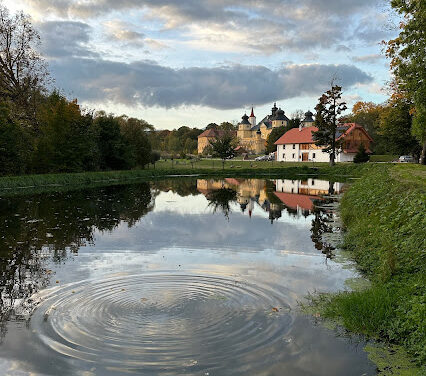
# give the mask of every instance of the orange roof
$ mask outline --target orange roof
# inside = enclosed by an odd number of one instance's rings
[[[308,143],[314,143],[312,136],[312,132],[316,132],[319,128],[313,126],[304,128],[300,131],[299,128],[294,128],[288,131],[280,138],[275,142],[275,145],[293,144]]]
[[[317,127],[312,126],[310,127],[302,128],[300,131],[299,128],[294,128],[285,133],[284,135],[275,142],[275,145],[294,144],[311,143],[315,143],[312,137],[312,133],[318,131]],[[343,132],[336,138],[339,139],[344,138],[356,129],[360,129],[369,139],[370,141],[374,141],[367,132],[361,125],[354,123],[347,123],[338,125],[338,133]]]
[[[224,132],[223,130],[219,130],[212,128],[207,130],[206,130],[201,134],[197,137],[199,138],[204,137],[209,137],[213,138],[220,137],[222,136]]]
[[[312,210],[314,205],[312,201],[322,199],[318,196],[311,196],[307,195],[295,194],[280,192],[274,192],[275,196],[285,205],[290,208],[295,209],[299,207],[306,210]]]

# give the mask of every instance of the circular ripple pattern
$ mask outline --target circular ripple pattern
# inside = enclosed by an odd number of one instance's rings
[[[283,296],[268,287],[248,284],[225,278],[190,275],[153,274],[124,276],[101,280],[85,281],[63,287],[51,293],[36,311],[31,321],[33,327],[45,345],[59,353],[77,360],[96,363],[104,368],[147,374],[169,373],[173,374],[188,373],[192,369],[197,371],[225,367],[230,361],[235,365],[240,364],[255,363],[260,367],[270,360],[266,355],[273,344],[281,340],[291,326],[292,318]]]

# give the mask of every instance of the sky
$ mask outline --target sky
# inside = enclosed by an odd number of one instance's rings
[[[144,119],[159,129],[173,129],[184,125],[203,129],[208,123],[237,122],[253,105],[258,121],[268,114],[274,102],[290,116],[297,110],[313,110],[319,98],[333,79],[343,87],[344,97],[350,107],[359,100],[381,103],[387,98],[383,89],[389,78],[389,64],[382,52],[381,41],[397,36],[396,17],[390,9],[387,0],[96,0],[3,0],[3,4],[13,12],[21,10],[30,15],[41,36],[40,50],[48,62],[55,86],[71,99],[76,97],[84,108],[102,110],[119,115],[123,114]]]

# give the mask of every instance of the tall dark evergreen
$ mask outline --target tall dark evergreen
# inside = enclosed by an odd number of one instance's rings
[[[336,139],[339,121],[338,118],[347,108],[346,103],[341,100],[342,94],[342,88],[337,85],[332,85],[331,89],[325,93],[319,98],[319,102],[315,108],[316,112],[315,124],[319,131],[313,133],[313,139],[316,145],[322,147],[324,151],[330,154],[330,166],[334,166],[336,155],[342,145],[343,141]]]

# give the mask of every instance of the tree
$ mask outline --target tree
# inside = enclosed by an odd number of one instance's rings
[[[213,129],[217,129],[218,127],[219,126],[215,123],[210,123],[206,126],[206,130]]]
[[[35,143],[35,151],[33,157],[33,167],[36,172],[77,172],[87,169],[91,153],[94,147],[95,140],[89,136],[89,129],[91,125],[91,121],[81,115],[80,108],[76,100],[72,101],[68,101],[56,91],[45,99],[44,103],[40,106],[39,113],[40,126],[39,135]]]
[[[120,124],[118,120],[111,115],[107,115],[102,112],[95,117],[94,124],[97,131],[97,142],[99,146],[100,160],[100,165],[101,169],[108,170],[108,169],[117,170],[131,168],[131,156],[127,147],[126,142],[120,130]]]
[[[276,147],[275,143],[288,129],[288,127],[282,126],[274,128],[273,128],[267,139],[266,146],[266,153],[271,153],[276,151]]]
[[[156,162],[160,160],[161,156],[161,154],[157,151],[152,151],[151,154],[151,158],[150,163],[154,165],[154,170],[155,168]]]
[[[45,63],[38,50],[40,39],[39,35],[32,25],[28,16],[21,12],[11,16],[8,11],[4,6],[0,5],[0,99],[10,102],[13,106],[13,115],[20,120],[24,120],[32,125],[36,117],[36,104],[40,97],[40,92],[43,92],[48,79],[48,74]]]
[[[332,83],[332,87],[319,98],[319,102],[315,108],[316,114],[315,124],[319,131],[312,133],[316,146],[322,146],[324,151],[330,154],[330,166],[334,166],[336,154],[340,148],[344,140],[338,140],[336,139],[339,115],[347,109],[346,102],[341,101],[342,91],[341,87]]]
[[[219,129],[226,131],[233,131],[237,130],[237,126],[229,122],[223,122],[218,126],[218,130]]]
[[[28,133],[15,121],[10,116],[10,112],[9,107],[3,103],[0,106],[0,175],[14,175],[23,173],[26,171],[30,150],[30,144],[31,144]]]
[[[146,121],[134,118],[129,118],[126,116],[122,116],[118,118],[121,134],[123,135],[128,148],[129,157],[131,158],[130,165],[136,165],[143,168],[151,162],[151,145],[148,138],[147,130],[152,130],[153,126],[147,123]]]
[[[414,115],[414,122],[412,130],[413,134],[422,145],[421,163],[426,165],[426,133],[425,129],[426,125],[425,119],[426,105],[426,24],[426,4],[424,0],[392,0],[391,5],[404,18],[400,25],[401,32],[398,37],[387,42],[387,47],[386,54],[391,60],[391,69],[395,77],[395,81],[397,89],[403,91],[412,101],[414,105],[412,111]]]
[[[363,143],[361,143],[359,147],[358,151],[354,158],[354,163],[364,163],[369,161],[370,157],[368,153],[366,151],[365,147]]]
[[[368,102],[358,101],[353,106],[351,114],[345,116],[340,119],[342,122],[353,123],[357,123],[362,125],[373,139],[374,141],[373,147],[376,154],[385,154],[389,152],[386,143],[381,134],[380,129],[380,117],[386,105],[384,104],[376,104],[372,102]]]
[[[383,110],[380,117],[380,131],[383,138],[389,151],[393,154],[403,155],[404,154],[415,155],[419,153],[419,144],[415,138],[411,135],[412,121],[412,116],[410,113],[410,103],[403,99],[394,98],[390,100],[387,106]]]
[[[234,138],[230,132],[226,132],[214,141],[210,141],[211,146],[213,151],[213,156],[219,157],[222,161],[222,165],[224,170],[225,160],[234,157],[235,153],[235,142]]]

